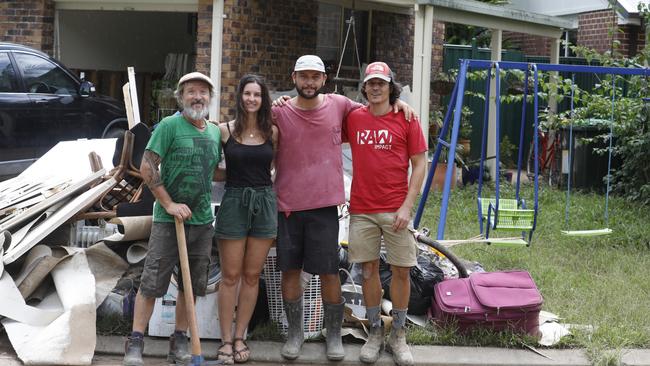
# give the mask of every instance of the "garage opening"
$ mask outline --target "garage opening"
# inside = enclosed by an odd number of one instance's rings
[[[132,65],[135,69],[141,120],[151,125],[159,121],[162,117],[174,113],[176,106],[172,93],[177,79],[193,68],[196,51],[197,25],[197,13],[178,12],[129,11],[77,10],[59,9],[57,13],[55,25],[55,56],[75,72],[84,75],[85,79],[95,84],[97,93],[123,100],[122,87],[128,80],[127,67]]]

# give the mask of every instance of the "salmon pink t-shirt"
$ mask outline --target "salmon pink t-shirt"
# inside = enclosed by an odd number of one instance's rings
[[[402,112],[396,113],[390,112],[381,116],[375,116],[370,113],[367,106],[351,112],[347,117],[344,127],[344,133],[351,146],[353,165],[353,174],[350,204],[350,212],[354,214],[395,212],[400,208],[408,193],[408,177],[409,161],[411,156],[425,152],[427,149],[420,123],[416,121],[407,122]]]
[[[342,167],[341,130],[343,120],[351,111],[362,106],[341,95],[324,94],[322,104],[315,109],[307,110],[299,109],[291,103],[281,107],[273,107],[273,119],[279,131],[278,148],[275,165],[277,171],[274,185],[277,196],[278,208],[279,212],[286,212],[307,210],[337,205],[345,202],[345,197]]]

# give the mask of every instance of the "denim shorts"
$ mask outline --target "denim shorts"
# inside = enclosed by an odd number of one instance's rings
[[[215,235],[216,239],[239,239],[247,237],[266,238],[275,238],[277,235],[277,203],[276,194],[270,185],[263,187],[247,187],[243,188],[233,187],[227,187],[216,216]]]
[[[175,223],[161,223],[153,222],[150,238],[139,290],[146,297],[152,298],[162,297],[167,292],[174,266],[179,265],[179,257]],[[212,244],[213,230],[212,224],[198,225],[189,225],[185,224],[185,231],[193,293],[196,296],[204,296],[206,291]],[[182,275],[179,275],[179,290],[183,291],[183,282]]]

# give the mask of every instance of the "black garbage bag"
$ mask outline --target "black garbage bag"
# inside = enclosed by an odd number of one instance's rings
[[[352,265],[348,259],[348,252],[347,248],[345,248],[339,245],[339,269],[344,269],[347,271],[340,270],[339,275],[341,284],[344,284],[348,282],[348,273],[351,273],[352,269]]]
[[[441,282],[444,278],[443,271],[439,268],[425,256],[418,256],[417,261],[417,266],[412,267],[410,271],[411,285],[411,291],[409,301],[408,313],[415,315],[425,315],[428,309],[431,305],[431,298],[434,293],[434,287],[436,283]]]
[[[443,271],[424,255],[417,256],[417,265],[412,267],[410,271],[410,286],[411,288],[408,309],[408,313],[414,315],[425,315],[428,309],[431,305],[431,297],[434,293],[434,287],[436,283],[440,282],[444,279],[444,275]],[[380,254],[380,275],[383,291],[384,289],[384,298],[390,300],[390,283],[392,276],[390,270],[390,266],[386,261],[385,254]]]

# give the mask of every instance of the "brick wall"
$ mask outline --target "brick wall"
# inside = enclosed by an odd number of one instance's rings
[[[246,73],[257,73],[265,77],[271,90],[285,90],[293,88],[290,76],[295,60],[298,56],[308,53],[316,53],[318,31],[318,2],[302,0],[270,0],[264,1],[226,0],[222,52],[221,121],[234,117],[234,98],[236,85],[240,77]],[[412,84],[412,72],[414,21],[412,16],[375,11],[372,17],[372,37],[370,61],[379,60],[387,62],[396,73],[398,80],[403,84]],[[196,69],[209,74],[211,36],[212,0],[199,0]],[[442,67],[442,49],[444,34],[444,23],[436,23],[434,29],[432,60],[432,74]],[[438,103],[439,97],[433,94],[431,103]]]
[[[616,23],[616,15],[613,10],[603,10],[579,15],[579,25],[577,41],[578,45],[592,48],[601,53],[610,50],[612,42],[612,35],[608,33]]]
[[[373,14],[371,56],[371,60],[378,60],[386,62],[396,74],[396,79],[403,85],[412,85],[413,69],[412,70],[415,22],[414,17],[406,15],[376,11]],[[445,28],[444,23],[436,22],[434,26],[434,31],[432,45],[432,76],[442,69],[443,48]],[[440,97],[432,92],[431,105],[439,105]]]
[[[614,32],[614,35],[610,34],[612,27],[616,26],[617,16],[612,9],[601,11],[582,14],[579,17],[579,26],[577,44],[583,46],[590,47],[602,53],[610,50],[612,45],[612,37],[620,42],[620,46],[618,50],[623,56],[630,57],[635,56],[645,45],[645,35],[642,27],[634,25],[625,25],[617,27],[623,32]]]
[[[51,55],[53,51],[53,34],[54,12],[54,4],[53,0],[4,0],[0,2],[0,41],[17,43],[35,48],[43,51]]]
[[[503,33],[503,40],[505,45],[510,44],[519,48],[525,55],[536,56],[550,56],[551,44],[551,38],[515,32],[505,31]]]
[[[317,32],[316,28],[318,3],[314,1],[292,0],[268,0],[264,1],[226,0],[224,6],[225,17],[224,22],[222,53],[221,121],[234,117],[234,100],[235,90],[240,77],[247,73],[257,73],[265,77],[270,89],[284,90],[293,88],[290,76],[296,58],[303,54],[315,52]],[[199,18],[197,42],[197,69],[204,72],[209,72],[211,19],[212,15],[211,0],[199,0]]]
[[[645,36],[644,27],[633,25],[625,25],[619,27],[622,31],[622,33],[618,33],[616,38],[621,42],[619,50],[624,56],[629,57],[633,57],[642,51],[645,46]]]

